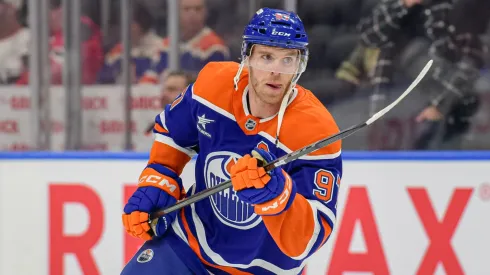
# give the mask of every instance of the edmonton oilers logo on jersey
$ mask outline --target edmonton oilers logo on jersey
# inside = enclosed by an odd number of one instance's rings
[[[254,227],[261,222],[261,217],[254,213],[254,209],[253,206],[242,201],[238,198],[232,188],[230,188],[210,196],[210,201],[214,212],[221,222],[231,227],[244,230]],[[205,162],[204,171],[207,188],[210,188],[230,179],[230,174],[231,168],[241,156],[235,153],[222,151],[220,152],[214,152],[208,155]]]

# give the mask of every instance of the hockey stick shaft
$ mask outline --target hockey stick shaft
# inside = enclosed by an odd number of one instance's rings
[[[416,87],[426,74],[434,61],[430,60],[412,83],[403,94],[399,96],[396,100],[375,114],[365,122],[353,126],[338,133],[309,145],[293,152],[276,159],[264,166],[265,171],[269,171],[277,167],[282,166],[307,154],[347,137],[361,129],[371,124],[387,113],[394,107]],[[172,212],[199,201],[212,195],[232,187],[231,179],[212,187],[204,190],[180,201],[174,205],[167,208],[156,211],[150,215],[150,220],[153,220]]]

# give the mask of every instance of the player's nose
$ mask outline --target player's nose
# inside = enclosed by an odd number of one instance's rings
[[[281,73],[279,72],[271,71],[270,74],[272,77],[277,78],[281,76]]]

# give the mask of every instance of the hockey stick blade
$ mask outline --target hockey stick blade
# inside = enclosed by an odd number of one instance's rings
[[[265,171],[269,171],[275,168],[286,164],[303,156],[349,136],[361,129],[371,124],[387,113],[392,109],[414,89],[424,77],[432,65],[433,61],[430,60],[409,87],[393,102],[375,114],[365,122],[355,125],[336,134],[311,144],[307,146],[278,158],[264,166]],[[215,186],[202,191],[189,197],[183,199],[174,205],[157,211],[150,214],[150,221],[158,218],[208,197],[231,187],[233,186],[230,179]]]

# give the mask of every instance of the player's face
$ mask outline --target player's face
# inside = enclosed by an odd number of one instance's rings
[[[51,33],[59,32],[63,30],[63,18],[62,9],[61,7],[57,7],[50,10],[50,16],[49,20],[50,28]]]
[[[275,104],[280,103],[287,90],[288,89],[296,71],[300,56],[298,50],[272,47],[260,45],[254,45],[251,56],[249,58],[250,81],[254,90],[259,98],[267,104]]]
[[[162,91],[162,98],[164,105],[171,103],[180,93],[182,93],[187,86],[187,82],[185,77],[184,76],[176,75],[172,75],[167,78],[164,82],[163,88]]]
[[[206,15],[206,9],[205,5],[204,0],[180,0],[180,26],[184,32],[188,32],[194,34],[201,30],[204,26]]]
[[[9,4],[5,3],[6,2],[1,2],[0,5],[0,21],[5,22],[11,19],[14,19],[16,15],[16,13],[14,7]],[[0,28],[4,27],[5,26],[0,26]]]
[[[137,44],[141,41],[139,41],[144,34],[142,29],[140,25],[136,22],[132,22],[131,27],[131,34],[132,42],[135,44]]]

